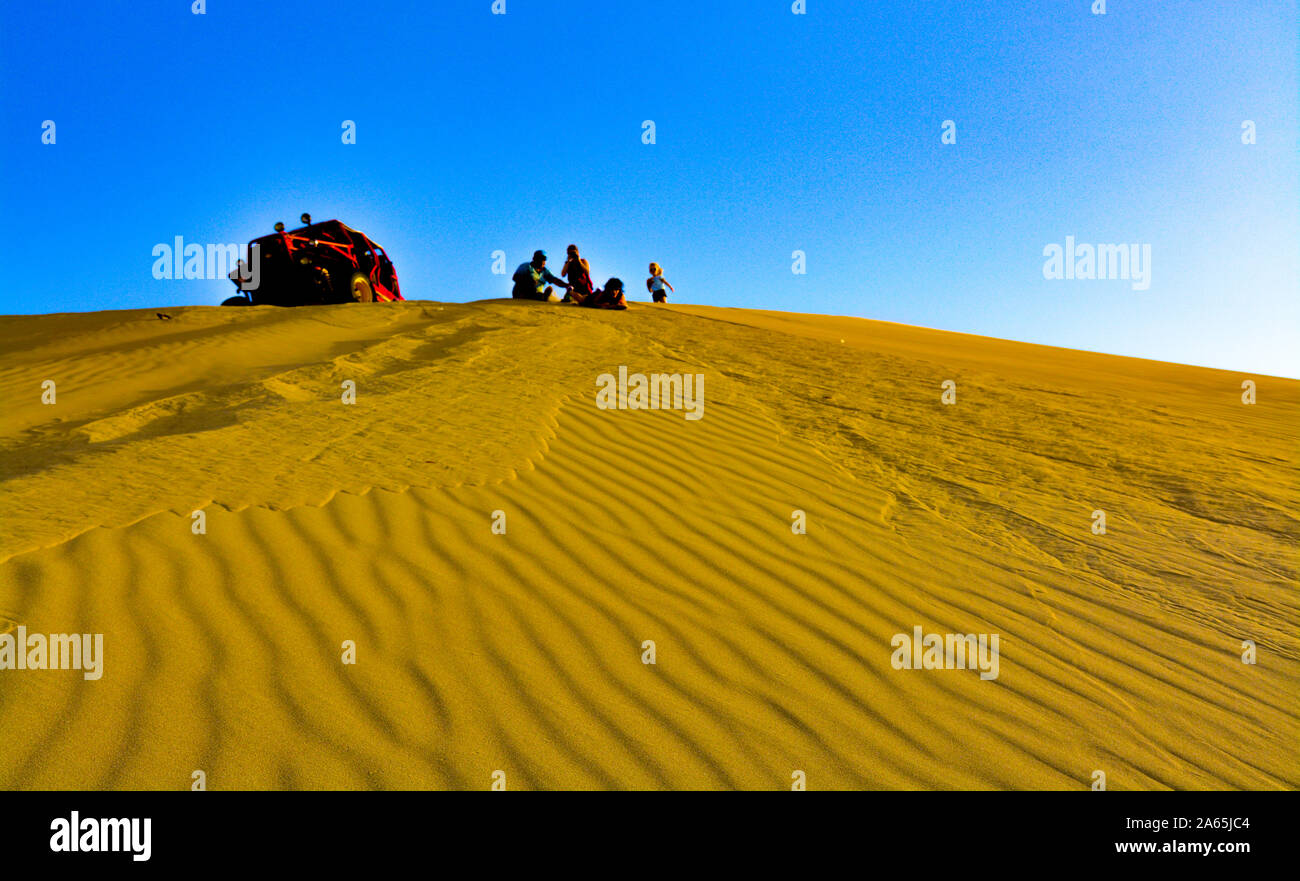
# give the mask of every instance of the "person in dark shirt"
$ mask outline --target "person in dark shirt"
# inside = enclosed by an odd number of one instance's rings
[[[615,310],[623,310],[627,309],[623,285],[620,279],[612,278],[606,282],[604,288],[595,290],[592,295],[584,300],[580,305],[588,307]]]
[[[568,302],[572,301],[580,304],[593,293],[593,284],[590,274],[590,267],[588,261],[580,256],[576,245],[569,245],[567,251],[567,259],[561,274],[568,279],[571,286],[570,292],[565,296],[564,301]]]
[[[545,301],[550,299],[552,288],[546,287],[547,283],[558,285],[570,291],[571,285],[551,273],[545,266],[547,257],[544,251],[539,250],[534,253],[532,261],[519,266],[513,276],[514,286],[512,292],[512,297]]]

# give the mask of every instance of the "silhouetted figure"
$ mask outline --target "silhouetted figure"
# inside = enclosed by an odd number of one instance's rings
[[[564,298],[564,302],[575,302],[581,304],[592,295],[594,286],[590,274],[590,267],[587,260],[580,257],[577,246],[570,244],[567,250],[567,257],[561,275],[568,279],[571,286],[570,290]]]
[[[550,272],[545,266],[547,257],[544,251],[539,250],[534,253],[532,261],[519,266],[513,276],[514,285],[512,297],[545,301],[549,299],[553,289],[545,286],[549,283],[569,289],[570,285]]]
[[[611,278],[602,289],[595,290],[592,295],[584,300],[581,305],[594,308],[611,309],[627,309],[622,282],[616,278]]]

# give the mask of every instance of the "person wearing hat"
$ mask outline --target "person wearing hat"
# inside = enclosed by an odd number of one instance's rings
[[[547,254],[539,249],[534,254],[531,262],[520,265],[513,276],[514,286],[511,297],[545,301],[549,300],[553,289],[545,285],[549,283],[571,290],[571,286],[560,278],[551,273],[546,267]]]

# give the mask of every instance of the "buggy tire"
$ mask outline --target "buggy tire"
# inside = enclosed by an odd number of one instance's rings
[[[221,303],[222,306],[247,306],[252,305],[249,298],[242,296],[235,296],[228,298]]]
[[[350,302],[361,303],[369,303],[374,302],[374,292],[368,277],[363,273],[354,271],[349,284],[348,293]]]

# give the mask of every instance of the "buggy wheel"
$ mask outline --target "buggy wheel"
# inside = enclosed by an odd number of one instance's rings
[[[235,296],[228,298],[221,303],[222,306],[247,306],[251,305],[251,300],[244,296]]]
[[[351,302],[364,303],[374,302],[374,292],[368,277],[360,272],[355,272],[352,276],[349,288]]]

